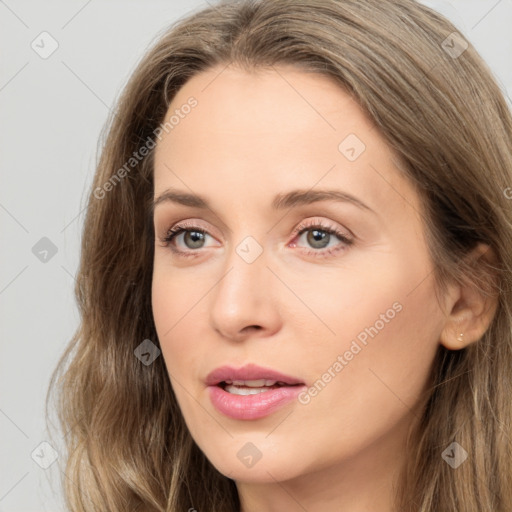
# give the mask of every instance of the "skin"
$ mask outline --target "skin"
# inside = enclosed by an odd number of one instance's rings
[[[450,284],[439,304],[434,293],[433,265],[428,255],[419,195],[397,166],[397,157],[354,100],[328,78],[285,66],[254,72],[220,66],[194,76],[178,92],[165,119],[194,96],[199,104],[157,143],[155,157],[155,199],[170,188],[206,197],[212,207],[204,209],[162,201],[154,211],[155,249],[152,300],[154,318],[163,356],[177,400],[193,439],[216,468],[236,482],[244,511],[391,511],[394,480],[403,462],[405,437],[416,418],[419,398],[426,386],[432,361],[440,343],[457,350],[480,337],[493,314],[484,315],[484,300],[473,290]],[[300,378],[309,388],[324,375],[364,329],[373,325],[397,303],[402,307],[332,379],[307,405],[295,401],[259,420],[234,420],[219,413],[210,402],[204,380],[210,370],[226,364],[238,367],[251,362]],[[369,211],[347,202],[323,201],[273,212],[270,204],[274,196],[294,189],[334,189],[351,193],[374,211]],[[312,238],[314,228],[297,237],[293,230],[305,222],[316,221],[350,235],[354,243],[347,245],[331,234],[327,247],[341,249],[328,256],[314,256],[328,250]],[[166,245],[162,240],[169,229],[182,221],[208,232],[201,244],[182,234]],[[337,147],[350,134],[355,134],[367,148],[352,162]],[[235,250],[248,235],[256,240],[263,253],[249,264]],[[245,467],[236,454],[249,441],[258,448],[262,458],[251,467]],[[170,245],[184,252],[197,252],[191,259],[173,253]],[[464,332],[464,342],[455,340],[460,332]]]

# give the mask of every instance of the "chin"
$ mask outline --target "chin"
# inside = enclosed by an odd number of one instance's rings
[[[228,446],[217,444],[213,450],[202,450],[214,467],[223,475],[238,482],[265,483],[273,483],[294,478],[301,474],[302,468],[291,460],[291,458],[283,453],[276,453],[276,447],[267,445],[263,447],[264,442],[257,443],[256,436],[249,436],[254,440],[254,444],[250,441],[240,437],[236,437],[230,441]],[[261,450],[256,449],[256,445],[260,446]]]

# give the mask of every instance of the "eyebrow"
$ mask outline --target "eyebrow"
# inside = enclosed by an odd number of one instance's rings
[[[271,206],[273,210],[281,210],[310,204],[322,201],[332,201],[352,204],[363,210],[366,210],[375,214],[377,213],[358,198],[348,193],[338,190],[295,190],[285,193],[277,194],[272,201]],[[158,205],[169,202],[200,209],[212,209],[207,199],[199,195],[180,191],[173,189],[168,189],[155,199],[152,205],[153,213]]]

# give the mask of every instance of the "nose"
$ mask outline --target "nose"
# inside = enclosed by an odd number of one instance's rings
[[[268,267],[268,261],[264,250],[254,261],[238,248],[233,248],[226,262],[226,270],[212,291],[212,305],[210,313],[211,326],[224,338],[235,341],[241,341],[250,336],[266,337],[276,332],[280,326],[279,308],[277,303],[277,294],[276,290],[279,286],[279,281]]]

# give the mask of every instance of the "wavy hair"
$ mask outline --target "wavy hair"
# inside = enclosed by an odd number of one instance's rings
[[[239,512],[240,504],[235,483],[217,471],[192,440],[177,403],[162,356],[145,366],[133,353],[143,340],[150,339],[159,347],[151,306],[154,236],[151,209],[153,197],[153,143],[173,96],[191,77],[214,66],[234,64],[245,70],[285,65],[332,78],[357,101],[401,159],[403,173],[420,191],[436,282],[441,291],[449,280],[476,285],[483,293],[497,297],[497,309],[489,327],[481,339],[461,350],[448,350],[440,345],[435,359],[419,425],[407,438],[408,459],[396,491],[396,509],[403,512],[480,511],[510,512],[512,508],[512,309],[512,116],[496,79],[472,45],[452,35],[458,30],[440,14],[412,0],[249,0],[221,2],[179,20],[158,36],[131,74],[103,131],[96,171],[88,198],[75,291],[81,322],[54,370],[46,396],[47,417],[50,398],[56,392],[56,408],[66,444],[63,488],[67,505],[72,512],[109,511],[169,512],[193,510],[216,512]],[[443,461],[440,453],[455,440],[470,454],[467,460],[455,470]],[[464,257],[479,241],[488,244],[495,256],[494,264],[469,264]],[[133,154],[145,145],[149,150],[144,158],[132,162]]]

